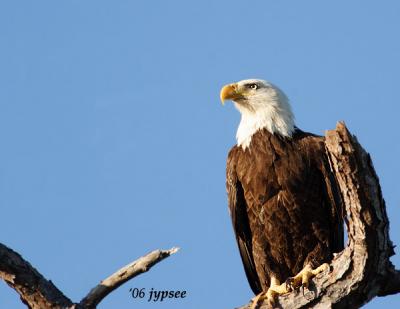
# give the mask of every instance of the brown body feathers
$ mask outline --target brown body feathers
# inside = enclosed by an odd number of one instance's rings
[[[244,150],[239,146],[233,147],[229,153],[227,164],[227,188],[230,212],[237,241],[247,277],[253,292],[257,294],[269,288],[271,274],[282,282],[295,275],[308,263],[315,267],[331,260],[333,252],[339,252],[343,247],[343,233],[341,203],[335,179],[331,173],[326,155],[323,137],[316,136],[296,129],[291,138],[286,138],[276,134],[274,135],[264,129],[255,133],[248,148]]]

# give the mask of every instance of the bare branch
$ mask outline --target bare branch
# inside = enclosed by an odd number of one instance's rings
[[[127,281],[136,276],[148,271],[152,266],[173,254],[177,252],[180,249],[175,247],[169,250],[156,250],[150,253],[127,265],[116,272],[104,280],[98,285],[90,291],[88,295],[83,299],[80,304],[85,308],[95,308],[97,304],[101,302],[101,300],[114,290]]]
[[[400,271],[396,269],[395,271],[394,266],[389,272],[386,283],[383,284],[380,291],[379,290],[378,296],[385,296],[400,293]]]
[[[63,294],[50,280],[46,280],[30,263],[26,261],[16,252],[0,243],[0,277],[12,288],[18,292],[22,300],[29,308],[36,309],[78,309],[95,308],[98,303],[114,290],[127,281],[140,274],[146,272],[154,265],[171,255],[177,252],[179,248],[173,248],[169,250],[156,250],[144,256],[122,268],[112,275],[104,280],[92,290],[89,293],[79,304],[74,303]]]
[[[30,263],[26,261],[16,252],[2,244],[0,244],[0,276],[8,285],[19,293],[21,299],[28,307],[33,309],[54,308],[68,308],[73,305],[72,301],[65,296],[63,294],[51,281],[45,279]]]
[[[343,123],[338,123],[336,130],[326,131],[326,149],[331,162],[331,167],[337,179],[345,205],[348,240],[347,247],[335,257],[331,264],[331,270],[317,276],[304,295],[299,290],[279,297],[276,304],[278,308],[358,308],[376,296],[383,296],[400,292],[400,272],[394,268],[388,258],[394,254],[392,243],[389,238],[389,222],[386,212],[385,203],[382,196],[378,178],[376,174],[370,157],[357,141],[356,137],[351,135]],[[260,308],[265,309],[269,306],[264,304]],[[248,304],[240,309],[250,308]]]

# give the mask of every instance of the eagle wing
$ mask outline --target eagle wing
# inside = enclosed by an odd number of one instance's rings
[[[243,264],[248,281],[253,291],[256,295],[263,291],[262,289],[259,278],[256,271],[252,250],[251,233],[246,209],[247,207],[242,186],[237,176],[236,172],[235,157],[237,153],[234,147],[230,152],[228,156],[226,174],[226,185],[228,196],[228,205],[236,238]]]

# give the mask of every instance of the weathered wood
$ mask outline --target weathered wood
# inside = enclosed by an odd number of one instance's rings
[[[54,309],[68,308],[73,305],[72,301],[65,296],[63,294],[50,280],[46,280],[30,263],[26,261],[16,252],[2,244],[0,244],[0,276],[7,284],[18,292],[23,303],[25,303],[30,308],[35,309],[56,308]]]
[[[343,122],[339,122],[335,130],[326,131],[326,149],[331,162],[331,167],[337,179],[345,206],[348,243],[345,249],[335,257],[330,266],[331,270],[323,273],[313,279],[309,289],[304,291],[304,296],[301,291],[295,291],[279,297],[275,307],[288,309],[301,308],[358,308],[376,296],[383,296],[400,292],[400,272],[394,268],[389,259],[394,253],[392,243],[389,238],[389,222],[377,175],[376,174],[369,154],[361,147],[356,138],[350,134]],[[261,304],[260,308],[264,309],[269,308],[268,304]],[[249,304],[240,309],[250,308]]]
[[[145,272],[149,271],[152,266],[171,255],[177,252],[180,248],[173,248],[169,250],[156,250],[150,253],[127,265],[116,272],[104,280],[98,285],[90,291],[88,295],[79,303],[84,308],[95,308],[98,303],[105,297],[114,290],[127,281]]]
[[[336,130],[326,132],[326,148],[331,161],[331,167],[335,174],[341,190],[342,197],[345,203],[348,243],[345,249],[335,257],[331,264],[331,270],[317,276],[312,282],[308,290],[304,291],[304,295],[298,290],[278,298],[276,306],[280,308],[357,308],[366,303],[376,296],[384,296],[400,292],[400,271],[395,269],[389,259],[394,253],[392,244],[389,238],[389,222],[378,179],[369,156],[362,148],[355,137],[350,134],[343,123],[338,123]],[[123,283],[137,275],[146,271],[152,266],[177,251],[176,247],[170,250],[156,250],[123,268],[103,281],[90,292],[80,303],[74,303],[60,292],[51,281],[47,280],[34,268],[17,253],[0,243],[0,276],[6,283],[20,294],[21,299],[28,307],[44,309],[51,308],[68,308],[72,309],[93,308],[107,295]],[[249,308],[248,304],[241,309]],[[267,305],[259,306],[265,309]]]
[[[156,250],[132,262],[104,280],[98,285],[90,291],[88,295],[79,303],[74,303],[63,294],[51,281],[44,278],[30,263],[26,261],[16,252],[0,243],[0,276],[8,285],[19,293],[21,299],[29,308],[36,309],[92,309],[106,296],[125,282],[142,273],[147,272],[150,268],[164,259],[177,252],[179,248],[173,248],[169,250]]]

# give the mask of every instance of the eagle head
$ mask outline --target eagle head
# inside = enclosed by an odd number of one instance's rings
[[[278,134],[284,137],[291,137],[294,130],[294,117],[287,97],[280,89],[271,83],[264,80],[256,79],[248,79],[234,83],[228,84],[221,89],[220,98],[223,104],[227,100],[232,100],[241,114],[241,121],[236,135],[238,144],[244,149],[250,145],[252,135],[258,131],[265,128],[272,134]]]

